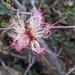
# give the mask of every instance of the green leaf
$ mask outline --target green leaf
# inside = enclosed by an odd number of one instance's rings
[[[7,8],[6,10],[6,14],[10,16],[11,16],[10,10]]]
[[[55,45],[59,42],[61,42],[67,39],[66,38],[66,37],[62,35],[58,34],[57,34],[53,35],[53,37],[51,39],[51,43]]]
[[[5,15],[6,13],[4,8],[1,8],[0,11],[0,15]]]
[[[67,10],[68,13],[70,14],[74,14],[74,10],[72,8],[68,7]]]
[[[25,72],[25,68],[24,70],[20,65],[14,65],[13,67],[16,71]]]
[[[48,4],[44,3],[42,6],[42,8],[46,9],[47,8],[49,7]]]
[[[6,0],[6,4],[10,4],[10,0]]]
[[[57,35],[54,35],[54,37],[57,41],[61,42],[67,39],[66,38],[66,37],[59,34],[55,34]]]
[[[4,27],[8,26],[8,24],[6,23],[1,23],[1,26]]]
[[[0,15],[5,15],[6,14],[10,16],[10,11],[6,6],[1,3],[3,2],[0,2]]]
[[[13,64],[17,62],[19,60],[16,58],[14,58]]]
[[[52,44],[55,45],[57,44],[57,40],[54,39],[56,38],[52,38],[51,41]]]
[[[70,42],[67,42],[67,44],[71,49],[74,53],[75,51],[75,47],[74,43]]]
[[[73,71],[73,75],[75,75],[75,71]]]
[[[0,0],[0,8],[4,7],[3,6],[2,2]]]

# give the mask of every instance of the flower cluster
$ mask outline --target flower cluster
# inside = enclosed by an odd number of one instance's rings
[[[29,47],[33,50],[32,51],[38,54],[40,54],[44,52],[45,48],[41,47],[39,42],[38,38],[43,38],[49,35],[49,32],[51,28],[51,25],[49,23],[45,23],[44,20],[43,15],[42,17],[42,12],[39,8],[38,10],[35,8],[33,8],[30,13],[31,13],[30,16],[30,18],[26,20],[25,19],[25,13],[21,13],[20,10],[17,10],[16,15],[13,15],[13,16],[10,21],[11,21],[11,26],[10,26],[12,31],[13,39],[12,43],[11,44],[12,48],[13,47],[18,51],[22,50],[24,48]]]

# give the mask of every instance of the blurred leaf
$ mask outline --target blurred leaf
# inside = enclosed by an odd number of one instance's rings
[[[75,71],[73,71],[73,75],[75,75]]]
[[[42,6],[42,8],[46,9],[47,8],[49,7],[48,4],[44,3]]]
[[[0,8],[4,7],[3,6],[2,2],[0,0]]]
[[[60,42],[66,40],[66,37],[59,34],[55,34],[54,37],[56,40]]]
[[[5,15],[6,14],[10,16],[10,11],[5,5],[4,6],[0,0],[0,15]]]
[[[1,26],[4,27],[8,26],[8,24],[6,23],[1,23]]]
[[[38,75],[37,72],[33,69],[34,70],[30,71],[30,75]]]
[[[16,71],[25,72],[25,68],[24,70],[20,65],[14,65],[13,67]]]
[[[7,8],[6,10],[6,14],[9,16],[11,16],[10,10]]]
[[[65,21],[69,24],[75,24],[75,6],[73,7],[69,7],[67,8],[65,13],[62,15],[67,16],[67,19]]]
[[[67,39],[66,38],[66,37],[62,35],[58,34],[57,34],[53,35],[53,37],[51,39],[51,43],[55,45],[59,42],[61,42]]]
[[[74,12],[72,8],[68,7],[67,10],[68,13],[70,14],[74,14]]]
[[[67,46],[74,52],[75,52],[75,46],[73,42],[67,42]]]
[[[56,39],[55,41],[55,38],[52,38],[51,41],[52,44],[55,45],[58,43]]]
[[[10,0],[6,0],[6,4],[10,4]]]
[[[17,62],[19,60],[16,58],[14,58],[13,64]]]
[[[48,0],[44,0],[41,6],[41,8],[44,8],[45,9],[49,7],[47,3],[45,2]],[[39,7],[42,1],[43,0],[38,0],[38,5],[37,6]]]
[[[5,15],[6,14],[5,9],[6,8],[1,8],[0,11],[0,15]]]

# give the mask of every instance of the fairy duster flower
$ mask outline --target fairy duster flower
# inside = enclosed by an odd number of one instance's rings
[[[18,9],[15,16],[14,14],[13,16],[10,21],[11,21],[11,26],[10,26],[12,31],[13,39],[12,44],[11,42],[11,46],[15,48],[17,51],[21,51],[23,48],[30,47],[32,51],[38,54],[40,54],[44,52],[45,48],[41,47],[39,42],[38,38],[43,38],[47,36],[48,36],[48,34],[51,28],[51,25],[49,23],[45,23],[44,20],[43,15],[42,17],[42,13],[40,9],[38,10],[35,8],[33,8],[30,13],[31,13],[30,16],[31,17],[27,20],[26,21],[24,15],[25,17],[25,13],[21,13]]]

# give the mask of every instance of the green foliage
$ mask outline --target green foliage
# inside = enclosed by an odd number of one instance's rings
[[[75,75],[75,69],[73,72],[73,75]]]
[[[19,65],[14,65],[13,67],[16,71],[24,73],[25,71],[26,70]]]
[[[42,8],[46,9],[47,7],[48,9],[48,4],[44,3],[42,4]]]
[[[67,45],[69,48],[70,49],[75,53],[75,46],[73,42],[67,42]]]
[[[41,8],[45,9],[49,7],[47,3],[45,2],[48,0],[44,0],[44,2],[42,4]],[[38,0],[38,7],[39,7],[42,1],[43,0]]]
[[[10,16],[10,11],[0,0],[0,15],[5,15],[6,14]]]
[[[65,51],[70,53],[71,51],[71,55],[70,55],[73,60],[75,60],[75,46],[73,42],[69,41],[67,42],[65,42],[64,47]]]
[[[9,25],[6,23],[1,23],[2,28],[3,27],[7,27]]]
[[[68,7],[67,10],[68,13],[70,14],[74,14],[74,10],[72,8]]]
[[[6,4],[10,4],[10,0],[6,0]]]
[[[66,22],[70,24],[74,24],[75,22],[75,5],[73,8],[69,7],[67,7],[66,12],[62,15],[67,16]]]
[[[71,57],[74,61],[75,59],[75,46],[74,42],[70,41],[65,41],[67,40],[66,36],[64,36],[60,34],[56,34],[52,36],[54,37],[51,38],[51,42],[53,45],[57,45],[59,42],[61,45],[61,41],[63,45],[64,43],[64,48],[65,52],[71,52],[72,53]]]
[[[20,60],[18,58],[14,58],[13,63],[10,59],[8,62],[8,66],[12,67],[10,66],[12,66],[13,69],[18,72],[24,73],[25,71],[25,69],[23,68],[21,63],[17,64],[16,63]]]
[[[30,70],[30,75],[38,75],[35,70],[31,71]]]
[[[67,39],[66,38],[66,37],[62,35],[58,34],[57,34],[53,35],[53,37],[51,39],[51,43],[55,45],[59,42],[61,42]]]

